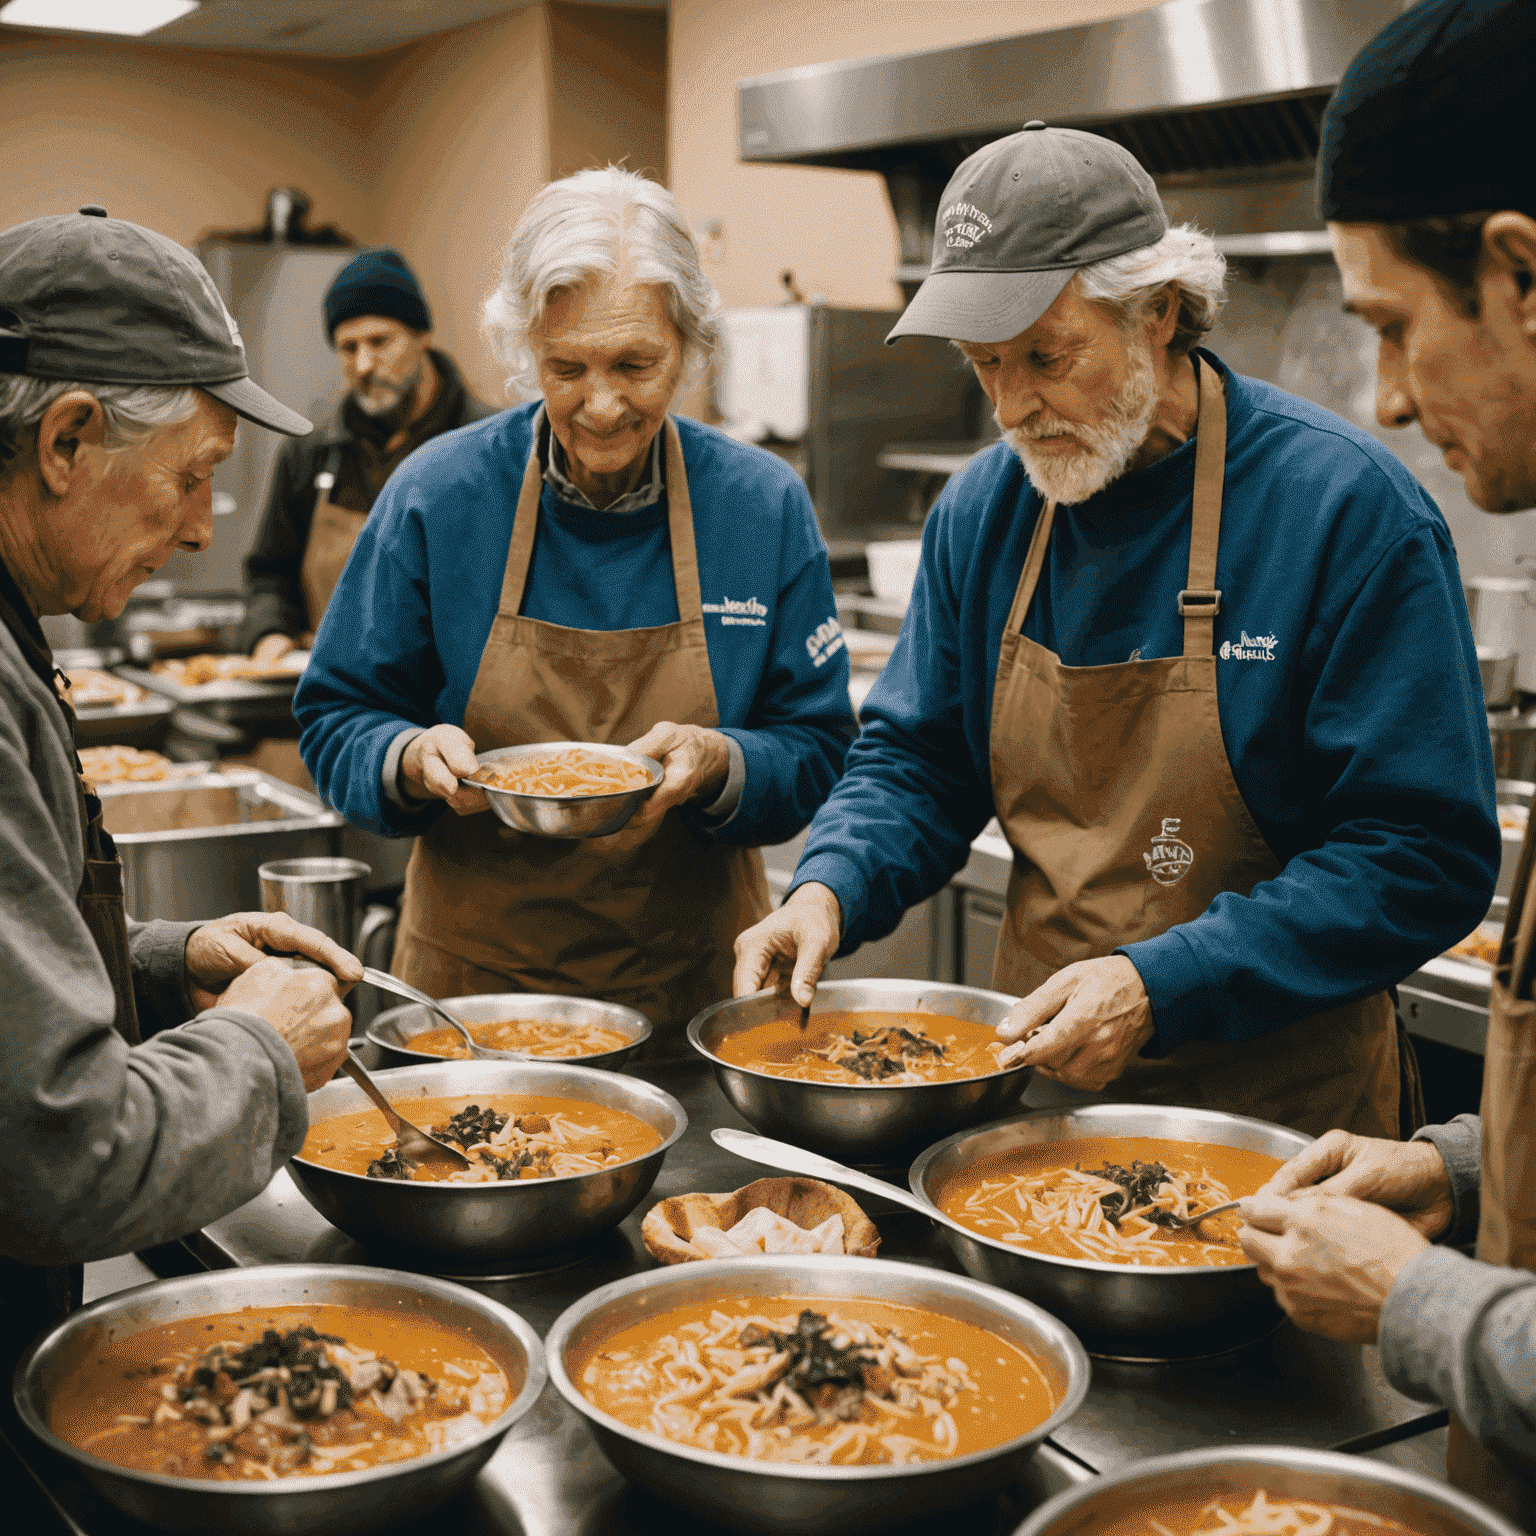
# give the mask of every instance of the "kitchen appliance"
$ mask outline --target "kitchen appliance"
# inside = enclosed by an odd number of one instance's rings
[[[304,925],[317,929],[345,949],[354,952],[358,939],[366,887],[371,871],[366,863],[342,857],[315,856],[265,862],[258,867],[262,912],[285,912]]]
[[[967,155],[1033,119],[1089,129],[1129,148],[1153,176],[1171,217],[1211,231],[1228,261],[1228,300],[1208,343],[1232,367],[1332,409],[1389,447],[1423,484],[1446,515],[1464,571],[1507,569],[1511,557],[1493,520],[1471,505],[1460,479],[1418,429],[1384,430],[1374,417],[1376,338],[1368,327],[1342,313],[1343,293],[1314,199],[1314,166],[1322,113],[1345,69],[1364,44],[1405,8],[1400,0],[1175,0],[1152,9],[1088,25],[997,38],[926,52],[807,65],[738,81],[739,152],[743,162],[800,164],[878,172],[886,184],[900,243],[894,278],[909,299],[928,270],[936,213],[947,179]],[[903,439],[975,439],[978,431],[909,430],[891,420],[883,457],[911,482],[958,472],[976,444]],[[906,341],[894,349],[897,370],[919,370]],[[1515,639],[1500,648],[1527,652],[1526,666],[1536,666],[1536,650]]]
[[[258,243],[214,238],[201,241],[195,248],[241,331],[251,377],[288,405],[310,417],[318,427],[340,398],[344,382],[322,322],[322,299],[334,276],[356,253],[355,248],[291,245],[279,240]],[[178,551],[161,571],[182,595],[239,592],[243,586],[243,561],[258,532],[275,460],[287,439],[276,433],[246,426],[237,435],[234,452],[214,473],[214,491],[232,497],[235,509],[221,516],[212,548],[194,556]]]

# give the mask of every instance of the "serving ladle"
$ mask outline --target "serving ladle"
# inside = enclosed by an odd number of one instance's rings
[[[941,1211],[904,1189],[788,1143],[731,1128],[720,1127],[713,1130],[710,1135],[718,1146],[746,1160],[860,1189],[911,1209],[931,1219],[964,1231]],[[1169,1217],[1180,1228],[1194,1227],[1209,1217],[1241,1206],[1243,1201],[1239,1199],[1214,1207],[1191,1218]]]
[[[464,1024],[445,1009],[437,1000],[385,972],[372,967],[363,967],[363,981],[392,994],[425,1006],[458,1033],[468,1047],[472,1057],[483,1059],[524,1061],[530,1059],[522,1053],[485,1047],[476,1042]]]
[[[403,1162],[413,1168],[423,1162],[441,1161],[445,1158],[460,1167],[473,1167],[474,1163],[462,1150],[423,1131],[405,1118],[392,1106],[364,1067],[349,1051],[341,1067],[375,1105],[396,1136],[398,1154]]]

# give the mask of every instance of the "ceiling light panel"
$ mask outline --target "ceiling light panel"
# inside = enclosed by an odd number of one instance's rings
[[[8,0],[0,9],[0,23],[38,28],[136,36],[143,36],[187,15],[199,8],[200,0]]]

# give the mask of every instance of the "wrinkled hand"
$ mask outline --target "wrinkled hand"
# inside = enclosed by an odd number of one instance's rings
[[[653,831],[670,808],[689,802],[709,803],[719,797],[729,773],[729,751],[726,737],[718,731],[697,726],[661,722],[629,745],[629,750],[658,760],[664,768],[663,782],[636,813],[629,827],[649,826]]]
[[[286,913],[236,913],[194,928],[186,943],[185,962],[189,992],[198,1011],[213,1006],[228,984],[272,954],[301,955],[320,964],[350,987],[362,979],[362,965],[356,958],[317,929],[301,924]]]
[[[1127,957],[1113,956],[1068,965],[1015,1005],[1008,1019],[996,1029],[1001,1040],[1015,1042],[999,1059],[1004,1066],[1030,1065],[1047,1077],[1074,1088],[1098,1092],[1119,1077],[1130,1060],[1154,1036],[1151,1007],[1139,973]]]
[[[1261,1196],[1282,1196],[1309,1190],[1371,1202],[1396,1212],[1424,1237],[1432,1240],[1449,1229],[1454,1213],[1449,1175],[1440,1153],[1431,1142],[1399,1142],[1359,1136],[1333,1129],[1285,1163],[1257,1193]]]
[[[468,815],[487,810],[490,802],[482,790],[464,787],[458,781],[475,773],[478,767],[473,739],[459,727],[441,723],[429,729],[408,744],[401,758],[399,777],[407,794],[419,800],[440,799],[459,815]]]
[[[1403,1266],[1430,1245],[1423,1235],[1398,1216],[1377,1204],[1313,1190],[1291,1196],[1256,1195],[1243,1202],[1244,1224],[1237,1235],[1247,1255],[1256,1262],[1259,1277],[1273,1289],[1280,1305],[1298,1326],[1333,1340],[1367,1343],[1376,1340],[1381,1308]]]
[[[288,636],[278,633],[269,633],[257,641],[251,652],[252,661],[262,665],[273,665],[296,649],[295,641]]]
[[[732,987],[735,997],[749,996],[770,983],[783,986],[785,974],[789,972],[789,991],[795,1002],[806,1007],[813,1001],[815,986],[828,959],[837,951],[843,918],[837,896],[827,887],[817,882],[808,882],[796,888],[784,905],[738,936],[735,942],[736,963]]]
[[[313,1092],[330,1080],[346,1055],[352,1022],[335,975],[312,965],[296,968],[285,959],[263,958],[235,978],[218,1001],[222,1005],[254,1013],[271,1025],[290,1047],[302,1073],[306,1092]]]

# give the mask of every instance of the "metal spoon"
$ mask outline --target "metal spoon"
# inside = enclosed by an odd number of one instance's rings
[[[963,1232],[968,1230],[951,1220],[940,1210],[897,1186],[862,1173],[825,1157],[777,1140],[730,1128],[716,1128],[710,1134],[716,1144],[743,1159],[861,1189],[912,1209],[926,1216]],[[1177,1225],[1193,1227],[1208,1217],[1242,1205],[1242,1200],[1234,1200],[1201,1213],[1195,1218],[1173,1218]]]
[[[712,1130],[711,1136],[717,1145],[741,1158],[768,1166],[857,1188],[907,1207],[933,1220],[964,1230],[937,1209],[904,1189],[793,1145],[747,1132],[723,1127]]]
[[[390,993],[425,1006],[460,1035],[474,1058],[524,1061],[530,1059],[522,1053],[485,1047],[475,1041],[464,1024],[445,1009],[440,1003],[421,991],[402,982],[388,973],[366,966],[363,972],[363,981]]]
[[[1209,1217],[1231,1210],[1241,1208],[1243,1199],[1235,1199],[1204,1211],[1195,1216],[1186,1218],[1167,1212],[1162,1213],[1167,1219],[1180,1228],[1194,1228]]]
[[[474,1163],[463,1151],[426,1133],[403,1117],[389,1102],[363,1066],[349,1051],[341,1067],[372,1101],[395,1134],[399,1156],[409,1166],[414,1167],[423,1162],[441,1161],[445,1156],[458,1166],[473,1167]]]

